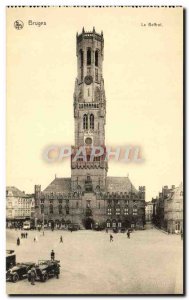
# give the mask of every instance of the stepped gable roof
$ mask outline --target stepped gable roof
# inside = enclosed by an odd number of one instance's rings
[[[130,177],[107,177],[106,184],[106,186],[107,192],[112,193],[118,192],[118,193],[122,192],[123,193],[127,192],[127,193],[131,192],[138,193],[138,192],[131,182],[129,178]]]
[[[69,193],[71,190],[71,178],[55,178],[43,191],[43,192],[48,193]]]
[[[8,186],[7,185],[6,190],[7,193],[11,192],[8,196],[20,197],[24,197],[25,198],[29,196],[27,195],[22,191],[21,191],[17,188],[13,186]],[[12,192],[12,196],[11,194]]]

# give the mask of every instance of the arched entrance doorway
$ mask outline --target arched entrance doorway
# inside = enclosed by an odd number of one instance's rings
[[[93,229],[93,226],[94,222],[92,218],[86,218],[84,222],[85,229],[89,230]]]

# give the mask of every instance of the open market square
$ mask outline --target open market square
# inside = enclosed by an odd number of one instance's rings
[[[20,245],[18,246],[16,242],[18,237],[21,237],[21,230],[7,229],[7,250],[15,250],[16,256],[16,262],[38,262],[38,260],[49,259],[51,251],[54,250],[55,254],[55,259],[60,260],[60,274],[59,279],[55,278],[51,278],[44,282],[36,281],[35,285],[31,285],[26,278],[15,283],[11,282],[7,282],[7,293],[12,294],[118,294],[182,294],[183,290],[183,242],[180,235],[169,235],[150,226],[145,230],[141,230],[132,232],[129,239],[126,233],[115,233],[102,231],[82,230],[72,232],[60,230],[51,231],[47,229],[44,233],[36,231],[27,231],[28,235],[27,239],[20,238]],[[113,241],[110,243],[110,233],[113,237]],[[63,243],[60,243],[60,235],[63,239]]]

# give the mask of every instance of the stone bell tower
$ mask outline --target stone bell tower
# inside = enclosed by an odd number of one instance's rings
[[[97,34],[94,27],[92,32],[86,32],[83,27],[82,33],[76,35],[77,74],[77,77],[75,82],[74,101],[75,140],[75,144],[73,147],[73,154],[71,159],[72,179],[72,191],[76,191],[79,189],[84,192],[89,192],[104,191],[105,187],[107,171],[108,166],[106,161],[104,161],[105,153],[105,132],[106,110],[106,103],[104,87],[103,73],[104,41],[103,33]],[[100,146],[104,148],[104,155],[97,157],[96,156],[92,162],[90,157],[92,146]],[[74,160],[74,156],[78,149],[78,148],[84,146],[85,146],[86,152],[86,160]]]

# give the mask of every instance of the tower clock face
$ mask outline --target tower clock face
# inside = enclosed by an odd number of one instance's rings
[[[91,75],[87,75],[87,77],[86,75],[84,80],[87,85],[90,85],[93,81],[93,79]]]
[[[89,137],[88,136],[85,140],[85,144],[87,145],[91,145],[92,143],[92,139]]]

